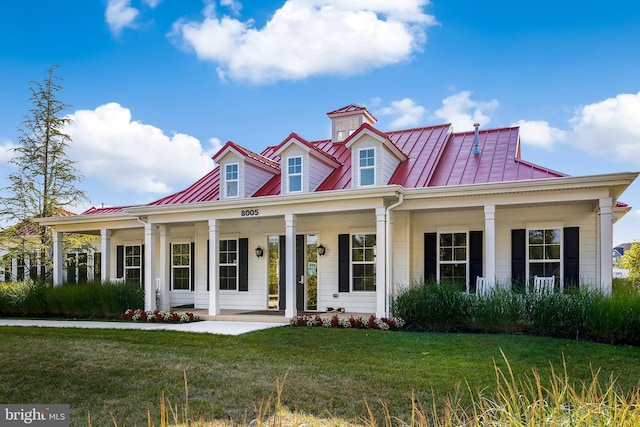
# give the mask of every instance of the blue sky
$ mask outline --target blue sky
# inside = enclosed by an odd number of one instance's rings
[[[68,111],[75,123],[67,130],[74,141],[68,152],[86,179],[81,184],[91,201],[75,209],[79,212],[92,205],[125,205],[149,202],[188,185],[214,166],[209,157],[228,139],[257,152],[295,132],[309,140],[329,138],[331,124],[324,113],[353,102],[366,106],[378,120],[377,128],[387,130],[452,122],[456,131],[472,130],[476,120],[485,128],[520,125],[523,159],[575,176],[640,170],[640,1],[567,1],[357,0],[206,1],[168,0],[26,0],[1,3],[0,15],[0,179],[11,171],[6,163],[17,140],[18,128],[30,108],[29,81],[43,79],[51,66],[58,63],[64,89],[57,97],[72,106]],[[640,239],[640,182],[633,183],[621,200],[636,207],[614,227],[614,244]]]

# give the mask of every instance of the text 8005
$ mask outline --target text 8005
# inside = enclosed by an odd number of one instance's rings
[[[248,210],[243,210],[241,211],[241,215],[242,217],[251,216],[258,216],[259,214],[259,210],[257,209],[246,209]]]

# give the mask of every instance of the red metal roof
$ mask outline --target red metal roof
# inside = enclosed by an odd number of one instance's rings
[[[482,151],[479,155],[470,154],[474,144],[474,132],[452,133],[451,125],[447,124],[386,132],[382,132],[365,123],[361,127],[368,127],[378,134],[386,138],[408,157],[400,163],[389,182],[407,188],[417,188],[538,179],[567,176],[561,173],[521,160],[519,153],[519,128],[513,127],[479,131],[479,145]],[[309,142],[293,133],[279,145],[267,147],[260,155],[229,141],[216,155],[220,155],[224,149],[231,147],[241,154],[278,169],[277,173],[258,190],[252,197],[279,195],[281,179],[278,149],[292,137],[339,163],[315,191],[339,190],[351,188],[351,152],[344,142],[334,142],[327,140]],[[217,167],[185,189],[150,203],[148,206],[180,204],[215,201],[219,199],[219,167]],[[111,213],[121,211],[122,208],[92,208],[83,214]],[[353,104],[333,112],[349,112],[362,107]]]

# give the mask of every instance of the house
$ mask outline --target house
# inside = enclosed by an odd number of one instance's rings
[[[207,309],[210,315],[219,315],[221,310],[283,310],[288,318],[300,312],[340,307],[350,312],[389,315],[389,298],[400,288],[424,279],[454,283],[467,292],[475,292],[476,277],[488,278],[490,285],[524,286],[535,276],[556,276],[556,287],[584,286],[610,294],[612,279],[612,224],[631,209],[617,200],[639,174],[627,172],[573,177],[523,160],[518,127],[454,132],[450,124],[384,132],[375,127],[376,119],[361,105],[349,105],[327,113],[332,131],[330,140],[309,141],[294,132],[257,154],[230,140],[213,158],[218,166],[184,190],[144,205],[90,209],[75,217],[38,219],[41,224],[54,226],[54,283],[62,283],[63,257],[61,243],[64,233],[84,233],[100,236],[101,280],[120,278],[145,285],[145,309],[155,309],[157,292],[159,309],[187,305]]]
[[[33,279],[43,279],[50,274],[50,266],[41,262],[40,250],[42,247],[40,226],[32,220],[24,220],[12,226],[6,227],[0,230],[0,282],[18,282]],[[96,248],[91,238],[73,233],[67,233],[65,241],[63,281],[79,283],[96,280],[100,280],[100,257],[96,255]],[[55,216],[74,216],[74,213],[61,209]]]

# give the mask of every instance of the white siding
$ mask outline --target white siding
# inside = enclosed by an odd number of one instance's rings
[[[333,168],[320,160],[310,156],[308,171],[308,177],[309,175],[308,184],[308,191],[315,191],[317,188],[327,177],[333,170]]]
[[[379,149],[381,160],[381,166],[378,170],[380,174],[378,182],[378,185],[387,185],[388,182],[400,163],[400,160],[390,151],[384,147],[380,147]]]
[[[497,206],[496,213],[496,281],[501,282],[509,282],[511,278],[511,230],[527,228],[527,224],[559,224],[563,227],[579,227],[580,250],[579,254],[580,260],[579,270],[582,284],[588,284],[596,282],[596,215],[593,211],[592,204],[574,204],[565,206],[555,205],[539,207],[505,207]],[[484,213],[481,207],[476,209],[466,209],[415,213],[411,214],[411,234],[413,238],[411,245],[411,264],[410,283],[423,279],[423,270],[424,246],[423,237],[424,233],[437,231],[441,229],[454,229],[484,230]],[[396,245],[402,243],[394,241]]]
[[[246,198],[250,197],[270,180],[276,173],[271,173],[255,166],[245,163],[244,164],[244,174],[240,176],[242,181],[244,178],[244,185],[241,185],[242,193],[241,191],[242,197]]]

